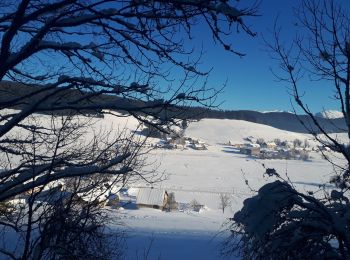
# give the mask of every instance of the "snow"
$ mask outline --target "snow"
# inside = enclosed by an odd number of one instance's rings
[[[204,210],[197,212],[189,210],[174,212],[164,212],[152,209],[146,209],[132,210],[124,209],[122,222],[131,230],[129,239],[130,249],[128,253],[129,259],[135,259],[135,249],[139,252],[148,248],[150,240],[154,239],[151,252],[155,259],[159,254],[162,259],[221,259],[217,254],[220,242],[229,234],[222,232],[222,225],[238,211],[243,208],[243,200],[256,194],[252,190],[257,190],[263,185],[271,181],[271,178],[264,177],[265,167],[273,168],[284,178],[288,177],[293,181],[295,186],[303,191],[317,191],[321,183],[328,182],[333,173],[332,166],[318,154],[313,152],[311,162],[291,160],[259,160],[237,153],[233,148],[222,144],[230,140],[241,142],[248,136],[261,137],[267,140],[279,139],[292,141],[297,138],[303,140],[312,136],[285,131],[264,125],[238,120],[203,119],[198,122],[192,122],[186,130],[185,135],[194,138],[199,138],[209,144],[208,150],[200,151],[190,149],[181,151],[159,149],[152,152],[149,159],[161,161],[158,172],[165,172],[167,178],[158,185],[170,192],[174,192],[176,201],[183,203],[189,203],[194,199],[205,206]],[[231,204],[224,214],[219,208],[219,197],[221,193],[229,194],[231,200]],[[246,186],[246,180],[250,187]],[[138,192],[134,190],[134,195]]]
[[[183,232],[181,233],[159,233],[139,232],[127,238],[130,243],[129,253],[125,259],[143,259],[144,252],[149,248],[150,248],[148,259],[165,259],[169,260],[188,259],[199,259],[203,260],[224,259],[218,255],[218,250],[222,241],[219,237],[212,236],[211,234],[201,233],[196,234]]]
[[[226,143],[230,140],[232,142],[243,142],[245,137],[252,136],[255,138],[262,138],[267,141],[272,141],[276,138],[283,140],[292,141],[296,139],[304,140],[312,138],[311,135],[297,133],[281,130],[273,127],[255,123],[241,120],[217,119],[204,119],[197,122],[195,122],[189,125],[188,129],[186,131],[186,135],[189,136],[202,139],[208,142],[209,144]]]
[[[165,192],[164,190],[151,187],[152,188],[143,187],[145,188],[139,188],[139,191],[137,195],[137,204],[152,205],[162,206],[164,202],[164,196]]]
[[[144,254],[150,247],[150,254],[148,259],[155,259],[159,256],[163,259],[221,259],[218,254],[220,242],[229,234],[222,232],[222,225],[237,212],[242,208],[244,199],[257,194],[253,192],[272,180],[263,175],[267,168],[273,168],[283,177],[291,179],[296,187],[303,191],[318,191],[319,185],[329,181],[334,172],[332,166],[317,153],[311,152],[312,159],[308,162],[296,160],[260,160],[239,153],[231,146],[225,145],[228,141],[242,143],[246,137],[263,138],[267,141],[271,141],[277,138],[288,141],[310,139],[311,135],[290,132],[264,125],[240,120],[205,119],[191,123],[185,131],[186,136],[201,140],[207,144],[207,150],[195,150],[190,148],[182,150],[157,149],[152,151],[147,159],[151,164],[143,170],[148,171],[158,165],[157,173],[164,173],[164,181],[152,185],[157,189],[174,192],[176,201],[184,205],[188,205],[194,200],[205,206],[198,213],[189,207],[185,207],[180,211],[164,212],[156,209],[135,207],[137,196],[141,189],[148,185],[143,181],[135,182],[129,185],[120,198],[126,202],[120,209],[108,208],[111,219],[116,220],[110,226],[116,229],[125,229],[127,234],[128,251],[126,259],[143,259]],[[107,113],[103,119],[96,118],[92,119],[95,129],[111,129],[115,130],[127,128],[131,132],[139,127],[138,121],[131,117],[115,117]],[[231,204],[224,212],[219,208],[220,194],[229,194]],[[38,116],[45,122],[49,125],[49,116]],[[147,141],[156,144],[160,139],[151,138]],[[268,211],[267,203],[263,203],[261,207]],[[342,134],[337,134],[338,138],[347,138]],[[334,186],[328,185],[326,189]],[[343,162],[340,157],[338,161]]]
[[[295,113],[291,111],[281,110],[267,110],[265,111],[258,111],[256,112],[265,113],[288,113],[293,114]]]
[[[328,119],[332,119],[343,118],[343,113],[341,111],[333,110],[324,110],[326,111],[319,112],[315,114],[315,116],[324,118]]]

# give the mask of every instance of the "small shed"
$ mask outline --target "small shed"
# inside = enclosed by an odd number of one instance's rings
[[[206,150],[207,149],[205,145],[203,144],[193,144],[193,149],[198,150]]]
[[[258,144],[252,144],[248,143],[247,145],[246,143],[244,147],[240,148],[240,152],[248,155],[253,155],[258,156],[260,153],[260,145]]]
[[[139,188],[139,189],[136,202],[138,207],[145,207],[159,209],[163,210],[165,207],[167,203],[168,197],[168,193],[163,189],[156,188],[150,187],[141,187],[143,188]]]

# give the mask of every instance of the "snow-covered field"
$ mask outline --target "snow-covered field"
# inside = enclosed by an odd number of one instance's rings
[[[115,214],[120,217],[128,232],[128,259],[142,259],[150,247],[150,259],[211,259],[220,259],[219,252],[220,242],[229,234],[223,231],[222,225],[238,210],[242,207],[243,200],[251,195],[265,183],[271,180],[263,174],[266,168],[274,168],[283,176],[290,178],[299,189],[307,191],[316,191],[321,183],[327,182],[333,174],[333,167],[316,152],[311,153],[311,161],[291,160],[261,160],[240,154],[231,147],[223,144],[230,140],[243,143],[243,138],[249,136],[260,137],[270,141],[277,137],[283,140],[310,139],[312,136],[289,132],[263,125],[237,120],[227,120],[205,119],[191,124],[186,131],[186,135],[195,138],[199,138],[208,144],[208,150],[200,151],[191,149],[183,150],[175,150],[159,149],[152,152],[149,156],[149,160],[160,163],[158,171],[165,173],[166,179],[153,185],[175,193],[176,201],[182,203],[190,203],[193,199],[206,206],[198,212],[190,210],[172,212],[163,212],[159,210],[146,208],[115,210]],[[226,209],[224,214],[219,207],[219,197],[221,193],[230,195],[231,200],[230,207]],[[134,184],[133,195],[137,195],[137,187],[146,185],[144,183]]]
[[[127,236],[127,259],[219,259],[220,244],[229,233],[223,230],[223,224],[238,210],[242,207],[243,200],[250,196],[264,184],[271,180],[264,176],[265,168],[275,168],[279,174],[288,178],[301,190],[310,191],[317,191],[318,185],[328,181],[333,174],[333,169],[329,162],[323,159],[319,153],[312,152],[310,161],[292,160],[262,160],[241,154],[231,146],[226,145],[228,141],[242,143],[244,138],[251,136],[269,141],[278,138],[282,140],[292,141],[297,138],[301,140],[312,139],[310,135],[290,132],[264,125],[238,120],[204,119],[198,122],[191,123],[185,132],[186,136],[202,140],[207,144],[207,150],[196,150],[189,148],[184,150],[176,149],[155,149],[148,155],[149,169],[156,167],[158,172],[164,176],[163,180],[152,185],[170,192],[174,192],[176,201],[184,205],[188,205],[194,200],[205,206],[197,212],[187,208],[178,211],[166,212],[150,208],[139,208],[126,206],[118,209],[108,209],[112,221],[111,228],[125,229]],[[134,129],[139,125],[135,119],[126,117],[118,118],[107,114],[104,119],[96,119],[96,128],[111,129],[115,130],[125,128]],[[151,186],[144,182],[140,181],[129,185],[129,196],[135,198],[140,187]],[[230,205],[223,213],[219,206],[220,193],[230,196]],[[337,138],[344,138],[344,134],[336,134]],[[150,139],[154,144],[160,140]],[[45,116],[41,116],[44,121]]]

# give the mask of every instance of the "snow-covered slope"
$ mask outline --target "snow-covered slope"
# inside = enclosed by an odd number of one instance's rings
[[[150,259],[157,259],[160,255],[162,259],[221,259],[217,256],[219,244],[229,234],[223,233],[218,235],[223,223],[242,207],[244,199],[255,193],[251,189],[255,190],[271,180],[264,175],[265,167],[273,168],[283,176],[287,175],[294,183],[298,187],[306,191],[319,190],[319,185],[328,181],[333,174],[333,166],[322,158],[320,154],[313,152],[311,160],[306,162],[298,160],[261,160],[241,154],[230,146],[220,144],[230,141],[242,142],[245,137],[252,136],[256,138],[263,138],[267,141],[277,138],[291,141],[297,138],[302,140],[311,138],[310,135],[287,131],[264,125],[241,120],[215,119],[203,119],[197,122],[190,123],[185,134],[190,137],[201,139],[210,144],[208,150],[198,151],[190,148],[183,150],[154,149],[145,160],[146,164],[145,171],[155,169],[159,174],[163,174],[163,181],[151,185],[174,193],[177,203],[190,204],[194,199],[205,206],[202,211],[196,212],[189,210],[174,212],[163,212],[155,209],[141,208],[108,209],[110,216],[116,223],[114,227],[119,228],[121,222],[129,235],[127,239],[128,249],[126,259],[142,258],[142,253],[151,247]],[[136,130],[139,121],[131,117],[117,117],[107,114],[103,119],[97,118],[90,118],[94,123],[90,130],[112,130],[115,135],[125,127],[131,130]],[[139,188],[149,185],[146,181],[140,180],[129,184],[130,195],[136,195]],[[219,206],[221,193],[229,195],[231,204],[223,213]],[[49,125],[50,116],[37,115],[42,120],[44,125]],[[334,134],[334,137],[347,139],[346,134]],[[92,135],[92,131],[88,131],[87,138]],[[148,142],[156,142],[160,140],[152,139]]]
[[[269,126],[250,122],[241,120],[215,119],[203,119],[199,121],[191,123],[186,130],[186,135],[188,136],[202,139],[210,144],[225,143],[229,141],[242,142],[245,137],[252,136],[258,138],[263,138],[268,141],[277,138],[284,140],[291,141],[297,138],[302,140],[311,138],[311,136],[306,134],[297,133],[286,131]]]
[[[302,134],[285,131],[265,125],[238,120],[203,119],[198,122],[191,123],[185,133],[189,137],[201,139],[209,143],[208,150],[199,151],[191,149],[179,150],[158,149],[149,154],[151,162],[160,162],[157,171],[166,175],[163,182],[154,184],[154,186],[173,192],[178,203],[190,203],[194,200],[206,206],[202,212],[185,211],[171,212],[163,212],[150,209],[128,210],[122,211],[124,225],[132,228],[133,239],[128,241],[131,250],[128,255],[129,259],[135,259],[134,252],[147,248],[147,241],[154,238],[153,249],[151,258],[155,260],[159,254],[164,259],[222,259],[217,255],[219,243],[231,234],[222,232],[222,224],[242,207],[244,199],[255,194],[251,189],[256,190],[266,183],[272,181],[264,175],[265,167],[275,169],[278,173],[294,182],[294,185],[304,191],[315,191],[319,189],[319,185],[327,182],[333,174],[333,169],[331,164],[322,158],[320,154],[313,152],[311,161],[289,160],[261,160],[241,154],[231,146],[220,144],[229,142],[227,140],[242,142],[244,137],[250,136],[259,137],[269,140],[276,138],[287,140],[310,138],[310,136]],[[230,205],[223,213],[219,208],[219,200],[221,193],[230,196]],[[134,190],[139,185],[144,187],[145,183],[135,183]]]
[[[324,118],[331,119],[343,118],[343,116],[342,112],[335,110],[324,110],[326,111],[319,112],[315,114],[316,116]]]

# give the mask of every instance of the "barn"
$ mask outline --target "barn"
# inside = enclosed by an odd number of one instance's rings
[[[169,199],[173,196],[169,196],[169,194],[166,190],[158,188],[150,187],[143,187],[138,189],[140,190],[138,191],[136,203],[139,208],[144,207],[153,208],[163,210],[165,210],[170,207],[169,203],[170,203]],[[172,201],[171,204],[173,203]]]

